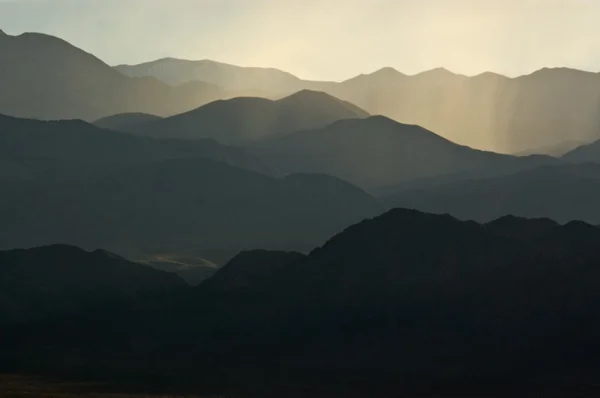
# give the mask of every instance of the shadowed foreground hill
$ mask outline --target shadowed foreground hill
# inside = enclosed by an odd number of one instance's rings
[[[124,164],[141,164],[180,158],[205,158],[270,175],[278,175],[278,172],[241,150],[222,145],[212,140],[200,140],[192,142],[169,140],[158,141],[153,139],[105,130],[79,120],[54,121],[48,122],[16,118],[0,115],[0,166],[0,178],[9,180],[28,179],[37,179],[41,181],[65,177],[84,176],[115,168]]]
[[[455,144],[421,127],[401,124],[382,116],[375,116],[364,119],[341,120],[321,129],[301,131],[258,143],[250,148],[253,153],[284,170],[324,173],[338,177],[367,189],[376,189],[398,184],[412,180],[446,176],[458,176],[465,178],[481,175],[498,175],[556,160],[543,156],[516,157],[477,150]]]
[[[0,242],[3,247],[28,247],[54,243],[69,243],[87,248],[102,247],[120,253],[139,250],[158,252],[162,250],[209,249],[238,250],[257,247],[307,250],[348,225],[379,213],[382,208],[375,199],[359,189],[343,181],[324,175],[295,174],[279,179],[204,159],[176,159],[162,162],[123,166],[92,177],[62,181],[17,181],[0,185]]]
[[[50,317],[91,313],[95,311],[120,311],[147,306],[154,302],[163,305],[186,289],[186,284],[176,275],[155,270],[149,267],[131,262],[103,250],[87,252],[76,247],[63,245],[56,245],[25,250],[21,249],[5,251],[0,251],[0,324],[8,322],[23,322]]]
[[[368,117],[368,113],[353,105],[321,92],[303,90],[285,98],[275,101],[262,98],[243,97],[214,102],[186,113],[160,120],[135,126],[130,131],[157,138],[183,138],[188,139],[213,138],[222,143],[241,143],[252,141],[305,129],[323,127],[338,120]]]
[[[20,341],[1,354],[13,359],[14,366],[25,370],[32,359],[41,369],[90,371],[111,377],[147,375],[145,387],[191,386],[192,391],[250,391],[303,389],[309,397],[318,392],[364,391],[368,397],[384,391],[386,397],[416,391],[437,396],[453,393],[482,392],[503,396],[538,391],[593,393],[598,367],[600,322],[596,315],[600,309],[600,229],[578,221],[560,225],[548,220],[505,217],[487,224],[460,221],[452,217],[399,209],[349,227],[307,256],[293,253],[256,251],[241,254],[171,309],[119,318],[120,329],[105,334],[109,326],[90,320],[64,328],[59,323],[41,333],[33,329],[20,332]],[[86,346],[71,345],[72,336],[91,335]],[[78,354],[65,359],[61,352],[74,349]],[[119,349],[119,359],[111,358],[110,352]],[[26,346],[28,356],[18,356]]]
[[[435,188],[402,192],[388,197],[384,200],[388,206],[413,208],[425,211],[448,213],[460,218],[487,221],[509,214],[527,217],[546,217],[562,222],[574,220],[582,220],[596,225],[600,224],[600,165],[591,163],[585,164],[566,164],[541,167],[502,177],[459,182],[442,185]]]

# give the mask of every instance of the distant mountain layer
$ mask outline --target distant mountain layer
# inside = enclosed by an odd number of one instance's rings
[[[587,164],[566,164],[541,167],[498,178],[473,180],[446,184],[432,189],[416,190],[392,195],[385,200],[389,206],[412,208],[430,212],[449,213],[462,219],[471,219],[479,221],[489,221],[509,214],[527,217],[546,217],[562,222],[568,222],[574,220],[582,220],[596,225],[600,224],[600,209],[597,204],[600,203],[600,165],[589,163]]]
[[[600,119],[597,115],[600,111],[600,74],[563,68],[543,69],[528,75],[512,78],[488,72],[472,77],[455,74],[441,67],[412,76],[405,75],[388,66],[370,74],[360,75],[340,83],[304,81],[280,71],[236,67],[209,61],[186,61],[167,59],[136,66],[116,68],[138,76],[152,76],[168,82],[204,81],[235,89],[247,89],[243,82],[249,82],[251,88],[284,94],[303,89],[323,91],[357,105],[372,114],[381,114],[403,123],[420,125],[454,142],[476,148],[505,153],[534,153],[537,149],[547,150],[549,154],[564,142],[590,142],[600,138]]]
[[[186,284],[176,275],[156,270],[150,267],[130,262],[111,253],[101,250],[87,252],[75,247],[63,245],[55,245],[23,250],[23,249],[0,251],[0,324],[7,322],[22,322],[49,317],[91,313],[95,311],[121,311],[157,303],[163,305],[186,289]]]
[[[251,152],[284,170],[300,172],[313,172],[324,173],[338,177],[370,190],[376,191],[387,186],[404,183],[412,180],[455,175],[460,174],[462,179],[476,176],[495,175],[508,173],[546,163],[556,161],[551,158],[542,156],[516,157],[477,150],[455,144],[419,126],[401,124],[382,116],[374,116],[364,119],[341,120],[321,129],[301,131],[258,143],[248,148]]]
[[[218,99],[235,97],[239,94],[262,96],[261,91],[249,91],[241,93],[231,92],[214,85],[197,81],[177,87],[170,86],[153,78],[128,78],[110,67],[97,58],[56,37],[34,33],[26,33],[19,36],[0,35],[0,51],[3,55],[0,60],[0,113],[21,117],[43,119],[81,119],[92,121],[103,117],[121,113],[138,112],[167,116],[183,112]]]
[[[439,68],[409,77],[389,67],[366,75],[360,75],[340,83],[306,81],[284,72],[272,69],[244,68],[207,61],[186,61],[167,59],[136,66],[121,66],[113,69],[95,57],[55,37],[33,33],[18,36],[0,35],[0,50],[4,56],[0,61],[0,113],[23,117],[45,119],[65,119],[78,118],[90,121],[120,113],[147,113],[165,117],[185,112],[216,100],[242,96],[277,97],[305,89],[321,91],[356,105],[371,114],[381,114],[403,123],[420,125],[462,145],[504,153],[531,153],[540,149],[549,153],[566,142],[591,142],[600,138],[600,96],[600,74],[563,68],[543,69],[514,79],[488,72],[470,78]]]
[[[177,86],[194,81],[200,81],[216,85],[232,91],[261,90],[275,94],[287,94],[304,88],[304,82],[292,74],[279,70],[271,68],[243,67],[221,63],[209,60],[193,61],[169,58],[154,61],[136,65],[120,65],[113,68],[130,77],[153,77],[173,86]]]
[[[413,76],[407,76],[391,68],[386,68],[368,75],[361,75],[338,84],[332,84],[321,89],[337,97],[354,103],[372,114],[382,114],[404,123],[417,124],[429,129],[454,142],[472,147],[506,153],[514,153],[547,147],[551,148],[566,141],[590,142],[600,138],[600,98],[597,94],[600,89],[600,74],[562,68],[540,70],[529,75],[511,78],[491,73],[470,77],[455,74],[440,68]]]
[[[147,380],[161,378],[158,387],[184,386],[195,391],[279,391],[279,396],[292,396],[301,386],[302,396],[333,396],[342,392],[359,396],[419,395],[424,391],[439,396],[482,396],[490,390],[509,397],[524,391],[594,391],[600,352],[598,345],[600,297],[597,286],[600,280],[600,229],[580,221],[561,225],[546,219],[526,219],[510,216],[485,224],[403,209],[396,209],[349,227],[307,255],[290,252],[255,250],[239,254],[207,281],[183,295],[180,300],[160,308],[83,318],[64,324],[57,319],[52,328],[31,327],[19,329],[0,341],[0,358],[16,367],[59,372],[87,371],[104,378],[126,375],[128,379],[143,380],[144,389],[149,387]],[[48,262],[51,275],[56,263]]]
[[[303,90],[285,98],[276,101],[260,98],[244,97],[221,101],[216,101],[186,113],[159,120],[133,125],[128,131],[157,138],[179,138],[188,139],[211,138],[226,144],[248,142],[310,128],[323,127],[338,120],[369,117],[368,113],[353,105],[321,92]]]
[[[86,248],[103,247],[119,253],[132,254],[162,251],[173,252],[206,249],[240,250],[253,247],[309,250],[324,239],[350,224],[379,213],[382,208],[376,200],[356,187],[332,177],[302,174],[275,178],[222,163],[199,158],[182,158],[106,168],[96,174],[72,179],[4,182],[0,187],[0,245],[4,247],[28,247],[56,243],[70,243]]]
[[[16,118],[0,115],[0,166],[0,179],[13,180],[33,179],[44,181],[93,175],[127,164],[144,164],[178,158],[197,158],[210,159],[253,171],[270,175],[280,175],[277,171],[242,150],[225,146],[211,140],[200,140],[192,142],[172,140],[159,141],[149,138],[105,130],[79,120],[45,122],[41,121]]]

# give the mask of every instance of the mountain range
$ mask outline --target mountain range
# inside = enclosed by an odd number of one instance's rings
[[[0,35],[0,49],[5,56],[0,63],[0,89],[3,93],[0,103],[0,113],[22,117],[44,119],[67,119],[78,118],[90,121],[122,113],[147,113],[159,116],[170,116],[188,111],[216,100],[244,96],[277,98],[304,89],[322,91],[355,105],[374,115],[381,114],[403,123],[420,125],[454,142],[475,148],[504,153],[555,152],[554,148],[568,146],[568,142],[587,143],[600,139],[599,99],[597,93],[600,83],[599,74],[564,68],[544,69],[514,79],[488,72],[471,77],[456,74],[441,68],[410,76],[388,67],[341,82],[319,82],[302,80],[287,73],[272,69],[244,68],[207,61],[162,60],[142,65],[110,67],[95,57],[55,37],[34,33],[27,33],[19,36]]]
[[[565,68],[541,70],[515,79],[491,73],[468,77],[440,68],[409,76],[389,67],[340,82],[307,81],[277,69],[240,67],[211,61],[188,61],[169,58],[144,64],[112,66],[60,39],[32,32],[13,37],[0,32],[0,391],[4,374],[35,376],[134,395],[276,397],[505,396],[599,396],[600,280],[600,75]],[[28,385],[24,395],[39,393]]]
[[[342,392],[374,396],[394,394],[480,394],[492,390],[497,394],[540,393],[546,389],[593,393],[597,372],[597,334],[600,328],[596,315],[600,302],[597,288],[600,229],[578,221],[562,225],[549,220],[505,217],[486,224],[460,221],[450,216],[398,209],[347,228],[307,255],[290,252],[249,251],[238,255],[206,282],[179,295],[177,299],[140,310],[129,309],[66,320],[58,318],[42,327],[4,328],[0,357],[14,369],[51,369],[56,374],[73,372],[113,379],[123,376],[154,389],[167,385],[207,392],[246,391],[289,393],[298,385],[306,395],[323,396]],[[50,254],[46,263],[50,269],[58,265],[56,254]],[[16,287],[29,282],[22,276],[13,280]],[[58,279],[67,284],[72,275],[63,272]],[[9,340],[17,332],[20,339]]]
[[[439,68],[409,76],[388,66],[369,74],[363,74],[341,82],[324,82],[306,81],[291,77],[279,89],[271,87],[279,72],[273,71],[270,80],[262,88],[273,93],[308,89],[322,91],[354,104],[374,115],[383,115],[406,124],[416,124],[433,131],[454,142],[476,148],[505,153],[553,153],[554,148],[562,146],[569,142],[587,143],[599,139],[600,123],[600,100],[597,95],[600,85],[600,74],[565,68],[545,68],[528,75],[512,78],[489,72],[470,77],[453,73],[443,68]],[[187,65],[194,65],[191,61],[170,60],[150,63],[158,65],[169,64],[168,69],[181,71],[180,76],[187,81],[201,81],[214,82],[212,68],[191,68],[194,72],[186,71]],[[145,76],[151,76],[168,81],[158,66],[154,69],[144,64],[130,68]],[[236,81],[238,70],[234,68],[227,78],[219,75],[222,80]],[[253,80],[253,88],[259,88],[259,81]],[[198,61],[211,65],[208,61]]]

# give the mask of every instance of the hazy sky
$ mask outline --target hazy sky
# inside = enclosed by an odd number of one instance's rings
[[[210,59],[247,66],[268,66],[283,69],[305,78],[341,80],[360,73],[368,73],[386,65],[410,74],[441,66],[456,72],[472,75],[489,70],[513,76],[527,73],[545,66],[567,66],[594,71],[600,70],[600,0],[0,0],[0,29],[10,34],[35,31],[56,35],[96,55],[109,64],[138,63],[168,56],[191,59]]]

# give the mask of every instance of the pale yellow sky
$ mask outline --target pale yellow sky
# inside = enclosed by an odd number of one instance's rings
[[[0,29],[10,34],[37,31],[59,36],[113,64],[143,62],[167,56],[190,59],[209,59],[241,65],[274,67],[289,71],[303,78],[340,80],[388,66],[409,74],[442,66],[455,72],[471,75],[490,70],[512,76],[529,73],[542,67],[566,66],[594,71],[600,70],[600,0],[0,0]]]

